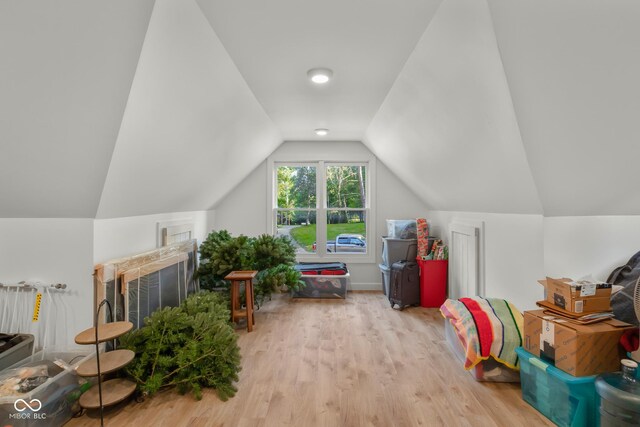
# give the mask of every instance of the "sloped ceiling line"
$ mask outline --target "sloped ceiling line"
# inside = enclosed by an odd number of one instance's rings
[[[493,26],[486,1],[466,0],[444,0],[400,74],[366,133],[365,143],[395,174],[420,195],[427,206],[437,210],[513,213],[541,213],[542,209],[526,159],[493,30]]]
[[[439,4],[443,0],[406,0],[395,2],[380,0],[323,0],[320,6],[307,1],[291,0],[247,1],[227,0],[197,0],[203,12],[257,98],[288,141],[317,140],[314,128],[330,128],[329,139],[342,141],[361,140],[365,129]],[[312,86],[306,77],[307,69],[320,66],[333,69],[335,77],[325,86]]]
[[[118,129],[118,131],[113,150],[112,150],[109,161],[109,166],[107,169],[107,173],[104,178],[104,181],[100,193],[99,203],[96,207],[93,218],[98,218],[98,213],[100,209],[100,204],[102,200],[105,186],[108,175],[108,171],[112,164],[116,145],[118,140],[119,140],[125,115],[128,108],[131,96],[131,92],[138,70],[140,64],[140,60],[144,46],[146,42],[148,32],[148,28],[149,24],[153,19],[153,12],[155,9],[155,4],[156,0],[153,0],[153,6],[147,26],[138,57],[138,61],[136,63],[135,71],[130,84],[127,98]]]
[[[98,211],[97,218],[107,218],[179,211],[205,210],[212,206],[232,189],[275,149],[283,142],[280,133],[257,101],[195,1],[157,0],[147,34]]]
[[[6,0],[0,3],[0,124],[0,217],[115,217],[189,209],[198,210],[213,206],[283,141],[274,114],[260,106],[258,92],[243,79],[231,48],[224,47],[216,32],[225,33],[215,12],[229,8],[238,13],[255,13],[230,0],[114,0],[107,2],[96,0]],[[385,99],[367,128],[364,143],[432,209],[559,215],[611,215],[640,214],[640,192],[635,171],[640,149],[637,139],[640,110],[640,26],[640,3],[627,0],[521,0],[433,0],[405,4],[385,17],[386,4],[370,13],[390,32],[409,12],[420,10],[426,20],[415,19],[404,40],[414,40],[420,25],[429,25],[388,92],[368,103],[371,114],[381,98]],[[276,83],[289,87],[301,72],[294,70]],[[275,12],[288,7],[288,0],[278,0],[266,8]],[[283,29],[271,34],[278,40],[289,41],[290,31]],[[291,135],[313,128],[309,122],[289,130]],[[397,76],[389,68],[380,91]],[[266,96],[280,96],[280,86],[273,84]],[[359,13],[352,3],[340,19]],[[293,28],[305,29],[305,20],[290,20]],[[336,1],[322,13],[332,13],[343,4]],[[311,90],[302,80],[294,90]],[[348,134],[358,128],[342,122]],[[333,33],[334,41],[352,36]],[[375,45],[386,42],[378,31]]]
[[[501,47],[497,36],[495,26],[493,14],[493,9],[491,6],[491,0],[487,0],[489,7],[489,18],[491,21],[491,25],[493,37],[499,57],[500,64],[505,81],[507,87],[510,107],[514,117],[515,123],[515,127],[517,128],[518,138],[523,147],[525,155],[525,160],[529,174],[535,189],[536,199],[540,204],[542,214],[544,217],[544,207],[538,186],[532,171],[528,156],[527,155],[522,132],[520,128],[518,115],[513,100],[509,76],[504,65]]]
[[[640,2],[624,0],[599,1],[539,0],[512,1],[508,0],[489,0],[499,47],[527,157],[546,216],[601,215],[619,215],[640,214],[640,189],[637,185],[637,160],[640,156],[638,116],[640,118],[640,73]]]
[[[107,2],[95,0],[61,0],[53,2],[28,0],[5,0],[0,3],[0,127],[1,156],[0,162],[0,217],[93,218],[97,210],[141,49],[154,4],[153,0],[114,0]]]

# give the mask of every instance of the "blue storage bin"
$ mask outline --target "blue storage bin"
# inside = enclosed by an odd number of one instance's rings
[[[575,377],[560,370],[519,347],[516,351],[520,359],[520,371],[523,399],[560,427],[598,427],[598,415],[597,396],[595,388],[595,376],[581,377]]]

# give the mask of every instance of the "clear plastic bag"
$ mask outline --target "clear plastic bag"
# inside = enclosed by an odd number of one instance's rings
[[[35,365],[37,366],[15,368],[6,370],[0,373],[0,397],[17,396],[25,394],[36,388],[46,382],[49,378],[49,371],[47,365]]]

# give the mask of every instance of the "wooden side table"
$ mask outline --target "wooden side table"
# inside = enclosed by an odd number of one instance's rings
[[[231,321],[235,323],[237,318],[243,317],[247,317],[247,331],[251,332],[255,323],[253,312],[254,310],[254,305],[253,278],[257,275],[258,271],[233,271],[224,278],[231,282]],[[246,310],[241,310],[240,295],[240,283],[245,282]]]

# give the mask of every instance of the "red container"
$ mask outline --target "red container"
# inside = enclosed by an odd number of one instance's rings
[[[448,260],[417,260],[420,267],[420,284],[421,306],[429,308],[438,308],[446,301],[447,282],[448,264]]]

